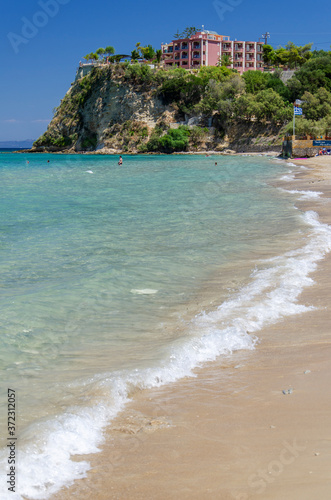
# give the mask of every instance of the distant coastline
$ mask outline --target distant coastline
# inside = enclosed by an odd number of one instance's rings
[[[0,152],[1,150],[14,149],[12,150],[19,149],[28,149],[32,148],[34,140],[35,139],[25,139],[27,140],[15,141],[0,141]]]

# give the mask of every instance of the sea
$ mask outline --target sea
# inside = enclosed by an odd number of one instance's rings
[[[320,222],[316,212],[297,209],[297,200],[318,200],[319,192],[285,190],[287,181],[303,168],[275,158],[261,156],[125,155],[121,167],[116,156],[0,153],[0,449],[1,499],[47,499],[63,487],[86,476],[91,464],[83,457],[102,450],[106,429],[136,393],[174,383],[184,377],[196,377],[196,369],[216,360],[229,359],[235,352],[258,349],[260,330],[291,315],[306,313],[312,306],[300,304],[299,296],[304,288],[313,284],[311,273],[331,247],[331,232],[328,226]]]

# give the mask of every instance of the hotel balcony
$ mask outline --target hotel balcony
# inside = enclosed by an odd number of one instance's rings
[[[201,48],[201,47],[200,43],[198,43],[194,42],[193,45],[193,50],[196,50]]]
[[[181,55],[182,60],[183,59],[188,59],[188,54],[184,53]]]
[[[196,52],[193,53],[193,58],[196,59],[200,59],[201,58],[201,54]]]
[[[179,45],[175,45],[174,48],[175,51],[179,51],[180,50],[180,46]]]
[[[188,43],[184,42],[186,43],[182,43],[182,45],[181,49],[184,50],[188,49]]]

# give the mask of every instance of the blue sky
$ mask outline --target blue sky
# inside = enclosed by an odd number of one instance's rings
[[[276,2],[257,0],[192,0],[138,1],[124,0],[120,2],[99,0],[89,1],[83,0],[4,0],[1,6],[0,27],[2,55],[2,77],[0,81],[0,141],[13,140],[35,139],[45,131],[56,107],[74,79],[77,65],[85,54],[107,45],[113,45],[117,53],[130,53],[138,41],[143,45],[151,44],[159,49],[161,42],[170,41],[178,28],[181,32],[186,26],[202,26],[239,40],[258,40],[264,32],[269,31],[271,35],[270,41],[275,47],[286,44],[290,40],[297,44],[314,43],[314,48],[329,50],[331,43],[331,36],[329,0],[321,0],[315,4],[306,0],[298,1],[280,0]]]

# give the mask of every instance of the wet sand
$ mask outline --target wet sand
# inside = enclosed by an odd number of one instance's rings
[[[299,303],[314,305],[316,309],[301,315],[291,317],[259,332],[260,342],[255,351],[244,351],[195,371],[198,378],[187,378],[173,385],[137,394],[107,432],[107,441],[100,454],[80,458],[90,461],[92,468],[87,478],[76,482],[72,487],[53,496],[53,500],[84,499],[151,499],[155,500],[180,499],[200,499],[327,500],[331,498],[331,345],[331,258],[330,253],[311,276],[316,284],[304,290]],[[319,201],[298,202],[297,206],[303,210],[312,209],[319,213],[321,222],[331,224],[331,157],[322,157],[294,162],[310,168],[300,172],[293,182],[282,182],[280,186],[290,189],[323,191],[324,195]]]

